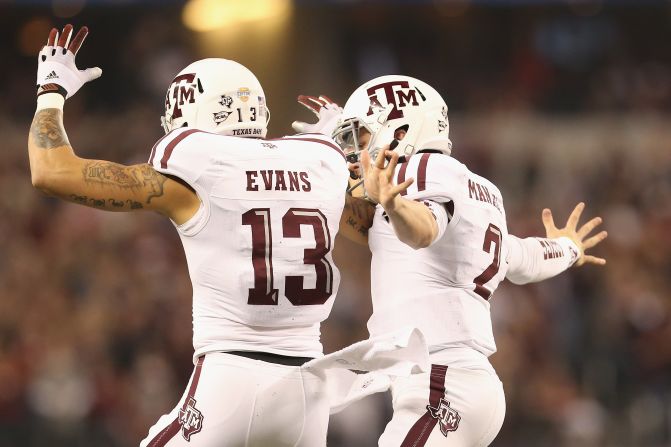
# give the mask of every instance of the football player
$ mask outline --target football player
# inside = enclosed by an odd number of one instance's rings
[[[573,210],[564,228],[556,229],[550,210],[543,210],[542,218],[547,233],[545,238],[518,238],[508,233],[502,193],[492,182],[476,174],[452,157],[447,105],[439,93],[425,82],[406,76],[384,76],[366,82],[351,95],[344,107],[341,123],[334,131],[334,137],[348,155],[361,160],[351,167],[361,172],[365,199],[348,197],[341,223],[341,232],[350,238],[369,245],[372,254],[371,289],[374,311],[367,325],[372,338],[404,326],[420,328],[430,348],[431,373],[392,379],[393,415],[379,441],[381,447],[465,446],[488,446],[500,430],[505,414],[504,388],[487,358],[496,351],[490,313],[490,299],[504,277],[517,284],[539,281],[555,276],[573,265],[605,264],[605,260],[584,253],[608,236],[605,231],[589,236],[602,220],[596,217],[578,228],[578,222],[585,205],[581,203]],[[351,185],[357,192],[360,180]]]
[[[72,39],[73,29],[69,24],[60,33],[54,28],[39,55],[37,83],[37,110],[30,129],[28,146],[33,185],[46,193],[74,203],[109,211],[155,211],[171,219],[183,243],[193,288],[194,371],[179,404],[152,427],[141,446],[325,446],[329,409],[322,376],[300,368],[307,360],[322,356],[320,322],[328,316],[338,289],[339,274],[331,255],[344,201],[349,173],[342,150],[324,135],[301,135],[264,141],[269,117],[262,86],[252,72],[238,63],[222,59],[205,59],[190,64],[176,76],[167,90],[163,123],[166,133],[150,150],[148,163],[128,166],[104,160],[85,159],[76,155],[63,127],[63,104],[86,83],[102,75],[100,68],[77,69],[75,57],[89,31],[84,26]]]

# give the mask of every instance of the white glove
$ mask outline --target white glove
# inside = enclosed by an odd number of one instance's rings
[[[292,124],[293,129],[299,133],[320,133],[331,137],[331,136],[341,117],[342,113],[342,108],[329,98],[323,95],[318,97],[302,95],[299,95],[297,101],[314,113],[318,118],[318,122],[314,123],[308,123],[295,120]]]
[[[64,27],[63,32],[59,37],[57,28],[52,29],[46,46],[41,49],[38,59],[37,86],[37,96],[47,93],[59,93],[66,98],[73,96],[84,84],[100,77],[102,73],[101,69],[97,67],[80,70],[76,67],[75,57],[88,33],[88,27],[82,27],[70,43],[73,30],[73,26],[69,24]]]

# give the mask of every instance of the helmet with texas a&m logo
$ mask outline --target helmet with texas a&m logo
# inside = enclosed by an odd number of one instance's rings
[[[368,81],[354,91],[345,104],[340,125],[334,130],[333,137],[349,156],[350,161],[358,160],[358,153],[363,149],[360,136],[366,131],[371,135],[367,146],[374,158],[377,150],[388,144],[401,156],[407,156],[424,149],[432,149],[450,155],[452,144],[449,138],[449,126],[446,103],[438,92],[426,83],[412,77],[397,75],[387,75]],[[405,137],[397,139],[398,131],[405,131]]]
[[[265,137],[269,118],[269,111],[267,107],[263,90],[257,78],[249,69],[234,61],[217,58],[210,58],[197,61],[184,68],[174,79],[167,91],[165,101],[165,114],[161,120],[166,134],[174,129],[186,126],[223,135],[260,138]]]

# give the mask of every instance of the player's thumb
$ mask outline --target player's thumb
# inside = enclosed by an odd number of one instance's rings
[[[308,129],[307,130],[308,123],[303,122],[299,121],[294,121],[292,124],[292,128],[298,133],[306,133]]]
[[[85,76],[86,82],[89,82],[101,77],[102,73],[102,69],[98,67],[94,67],[83,70]]]

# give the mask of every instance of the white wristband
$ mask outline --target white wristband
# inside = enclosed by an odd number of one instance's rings
[[[580,255],[579,247],[569,238],[564,236],[557,239],[556,240],[562,248],[564,250],[565,254],[569,256],[569,267],[573,265],[578,259]]]
[[[46,93],[37,97],[37,107],[36,111],[51,108],[55,108],[61,110],[63,110],[65,99],[60,93]]]

